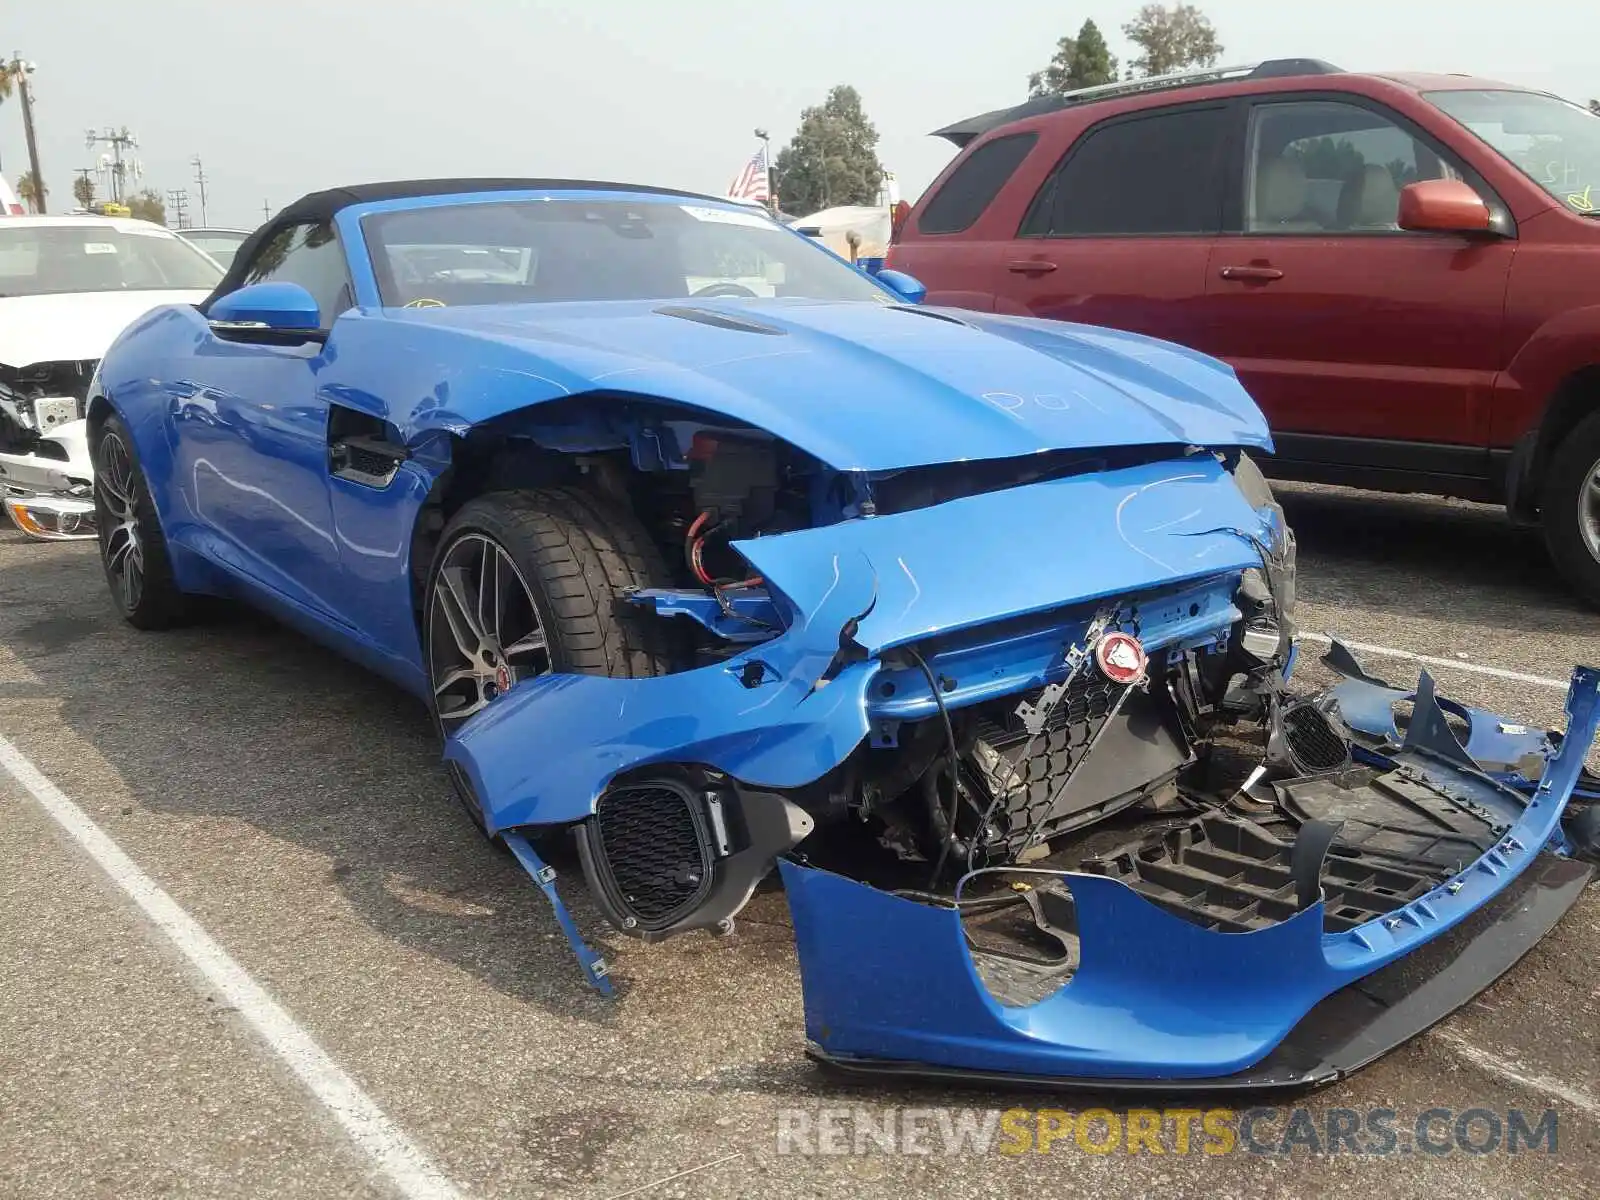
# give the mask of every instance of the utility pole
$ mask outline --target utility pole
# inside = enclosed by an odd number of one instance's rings
[[[75,173],[88,185],[84,190],[88,193],[89,199],[84,202],[77,194],[78,188],[74,185],[74,198],[79,200],[87,210],[93,202],[93,185],[92,176],[97,173],[94,167],[75,169]]]
[[[186,189],[169,189],[167,193],[167,204],[172,213],[176,223],[174,227],[181,230],[187,227],[187,215],[188,193]]]
[[[112,200],[119,205],[125,203],[126,183],[130,174],[136,179],[143,176],[142,165],[136,161],[125,161],[123,155],[124,149],[137,149],[138,139],[124,126],[119,131],[108,127],[103,134],[97,134],[92,128],[86,132],[86,146],[92,150],[96,144],[104,142],[112,147],[111,161],[107,163],[102,159],[105,169],[109,171],[111,179]]]
[[[202,229],[207,223],[206,209],[207,197],[206,186],[209,181],[204,172],[202,161],[200,155],[195,155],[191,161],[195,170],[194,181],[198,188],[200,212],[200,222]]]
[[[271,212],[268,202],[264,198],[262,206],[263,218],[265,220],[270,218]]]
[[[3,66],[16,83],[19,94],[25,137],[36,196],[37,210],[41,215],[47,212],[46,199],[38,152],[32,109],[32,95],[28,77],[35,71],[36,64],[22,59],[20,52],[14,51],[12,60]]]

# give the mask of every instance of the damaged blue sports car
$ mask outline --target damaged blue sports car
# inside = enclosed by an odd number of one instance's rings
[[[1295,541],[1253,455],[1273,449],[1262,415],[1225,364],[1170,344],[1104,329],[924,306],[917,281],[888,271],[873,278],[749,207],[671,190],[559,180],[443,180],[355,187],[306,195],[253,234],[206,302],[155,309],[121,335],[95,372],[88,412],[101,555],[114,603],[142,630],[186,621],[206,596],[245,599],[410,690],[430,707],[453,785],[474,821],[513,852],[547,895],[592,984],[614,986],[556,889],[550,847],[571,841],[595,907],[618,931],[644,939],[728,928],[762,881],[779,872],[794,916],[811,1055],[845,1071],[1126,1088],[1305,1086],[1337,1078],[1438,1020],[1503,972],[1567,910],[1589,878],[1594,820],[1568,814],[1600,716],[1600,672],[1575,670],[1563,733],[1548,733],[1373,677],[1338,643],[1325,659],[1344,680],[1313,697],[1293,694]]]

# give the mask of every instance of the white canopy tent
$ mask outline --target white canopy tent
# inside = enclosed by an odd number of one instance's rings
[[[884,257],[889,244],[891,228],[890,209],[886,206],[837,206],[795,219],[794,228],[817,237],[832,250],[846,259]],[[859,240],[852,253],[849,236],[853,231]]]

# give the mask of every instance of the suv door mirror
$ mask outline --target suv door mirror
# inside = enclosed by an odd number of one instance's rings
[[[1401,189],[1398,212],[1398,225],[1402,230],[1461,233],[1484,233],[1492,231],[1490,208],[1472,187],[1459,180],[1439,179],[1414,182]]]

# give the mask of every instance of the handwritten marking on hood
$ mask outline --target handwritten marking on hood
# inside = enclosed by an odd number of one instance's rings
[[[913,594],[900,615],[901,619],[908,615],[918,602],[922,593],[920,586],[911,570],[903,557],[898,557],[897,562],[914,589]]]
[[[1123,524],[1125,507],[1134,499],[1155,488],[1165,485],[1182,481],[1203,480],[1206,476],[1191,473],[1161,479],[1145,485],[1129,493],[1118,504],[1115,515],[1115,524],[1118,535],[1129,548],[1166,571],[1176,573],[1176,568],[1152,554],[1136,543],[1128,535]],[[1154,532],[1146,529],[1145,533]]]

